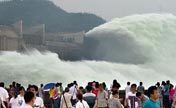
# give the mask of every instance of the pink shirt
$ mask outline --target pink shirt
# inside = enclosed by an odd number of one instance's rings
[[[32,108],[32,106],[28,104],[25,104],[20,107],[21,108]]]
[[[169,92],[169,98],[172,99],[173,99],[175,91],[174,89],[170,89]]]

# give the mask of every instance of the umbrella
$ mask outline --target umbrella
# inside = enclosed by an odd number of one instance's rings
[[[46,85],[42,88],[45,90],[46,90],[50,89],[56,86],[56,84],[54,83],[49,83],[45,84]]]

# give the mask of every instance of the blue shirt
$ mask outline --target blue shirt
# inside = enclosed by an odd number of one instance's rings
[[[146,101],[145,101],[142,106],[142,108],[160,108],[159,102],[157,101],[153,101],[150,99]]]
[[[167,85],[165,85],[164,88],[165,89],[164,94],[165,96],[169,96],[169,86]]]

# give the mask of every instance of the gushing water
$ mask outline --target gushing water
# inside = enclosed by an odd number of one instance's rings
[[[176,16],[169,14],[164,15],[154,14],[148,14],[146,15],[137,15],[120,18],[115,19],[107,23],[93,29],[86,34],[87,37],[93,39],[98,43],[92,53],[91,51],[92,57],[96,60],[84,60],[75,62],[67,61],[63,61],[59,59],[57,54],[49,52],[40,53],[40,52],[34,50],[25,54],[21,54],[17,52],[2,52],[0,58],[0,71],[1,73],[0,80],[5,82],[8,84],[13,81],[19,82],[23,84],[37,84],[51,82],[62,82],[66,84],[74,80],[77,80],[79,84],[84,85],[89,81],[98,80],[96,81],[111,83],[113,79],[117,79],[124,87],[127,81],[136,82],[143,81],[144,85],[148,86],[158,81],[166,80],[170,79],[172,82],[176,81],[174,76],[175,72],[176,58],[176,44],[175,46],[176,38]],[[95,61],[100,60],[102,61]]]

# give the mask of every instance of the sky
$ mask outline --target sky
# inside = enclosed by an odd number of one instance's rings
[[[152,13],[169,13],[176,14],[176,7],[175,9],[176,0],[49,0],[52,1],[57,5],[63,9],[69,12],[86,12],[95,14],[107,20],[110,20],[117,17],[122,17],[131,15],[135,14]]]

